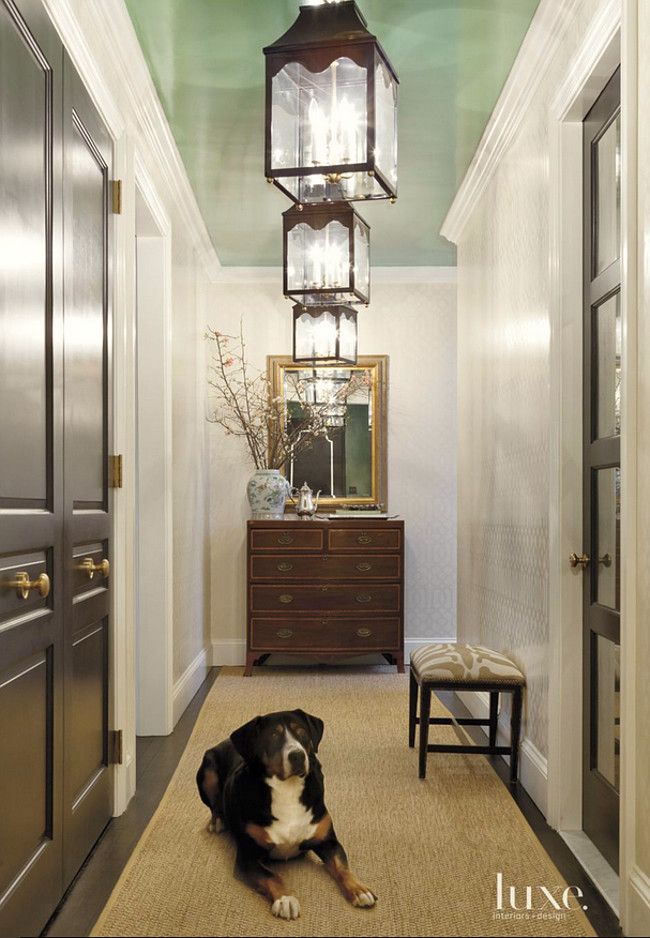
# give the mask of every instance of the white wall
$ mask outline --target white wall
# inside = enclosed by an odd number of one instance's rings
[[[539,13],[564,6],[564,13],[555,12],[553,49],[531,80],[537,83],[523,105],[516,103],[519,122],[490,168],[489,181],[468,204],[458,242],[459,497],[458,633],[460,639],[480,642],[511,655],[526,673],[527,689],[524,722],[525,747],[534,754],[543,775],[548,752],[549,437],[550,339],[553,296],[550,284],[550,162],[549,110],[589,25],[601,4],[598,0],[579,0],[571,4],[543,3]],[[490,162],[489,146],[480,156]]]
[[[560,564],[559,551],[549,558],[548,544],[558,538],[561,518],[551,515],[558,484],[558,455],[549,456],[549,442],[557,449],[559,429],[574,420],[575,400],[559,399],[557,349],[571,347],[571,316],[563,312],[576,298],[565,286],[571,277],[556,272],[554,256],[559,237],[564,248],[566,219],[553,228],[555,207],[574,206],[574,192],[556,191],[561,156],[566,162],[568,151],[557,149],[559,108],[587,65],[604,52],[608,34],[615,37],[622,9],[623,213],[624,312],[623,399],[623,554],[621,777],[621,919],[625,935],[646,935],[650,926],[650,737],[647,732],[650,707],[646,666],[650,652],[648,620],[650,613],[650,503],[647,468],[650,457],[650,386],[647,379],[650,350],[650,281],[647,244],[650,237],[650,126],[646,116],[650,79],[650,5],[638,0],[542,0],[525,43],[534,32],[535,42],[522,50],[442,231],[458,244],[459,405],[459,637],[479,639],[513,655],[528,675],[528,697],[522,767],[544,799],[546,756],[549,746],[548,701],[549,599],[563,607],[564,597],[549,596],[549,563]],[[569,478],[579,478],[579,468],[567,464],[574,448],[562,441],[562,515],[571,514]],[[572,767],[559,763],[552,783],[566,801]],[[562,681],[580,683],[580,656],[563,662]],[[603,84],[603,72],[584,93],[585,104]],[[574,713],[561,713],[552,729],[572,718]],[[603,60],[613,68],[609,48]],[[579,483],[574,485],[574,498],[580,500]],[[573,368],[580,370],[578,350]]]
[[[455,635],[456,571],[456,330],[454,283],[389,283],[375,270],[371,306],[359,313],[359,354],[389,354],[390,380],[388,394],[388,509],[405,520],[406,644],[434,638],[452,639]],[[212,638],[215,663],[243,663],[245,643],[245,547],[246,521],[250,515],[244,488],[252,471],[240,442],[211,425],[211,532]],[[210,288],[208,323],[222,332],[236,334],[243,316],[250,361],[263,370],[267,354],[286,355],[291,351],[291,304],[282,298],[280,276],[263,282],[223,283]]]

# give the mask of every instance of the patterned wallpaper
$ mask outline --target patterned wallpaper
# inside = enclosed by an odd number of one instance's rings
[[[458,249],[459,492],[458,634],[460,639],[478,641],[511,655],[527,675],[528,687],[525,717],[525,735],[545,757],[548,751],[548,539],[549,517],[549,370],[550,302],[548,274],[549,256],[548,107],[598,4],[595,0],[585,0],[577,6],[574,19],[509,148],[465,228]]]
[[[389,511],[405,519],[405,630],[407,639],[454,638],[456,627],[456,284],[390,284],[374,282],[371,305],[359,314],[359,353],[390,355],[388,438]],[[211,451],[211,539],[212,637],[218,656],[224,642],[236,656],[242,650],[245,633],[245,521],[250,516],[244,488],[251,471],[237,440],[210,426]],[[262,368],[267,354],[287,354],[291,347],[291,305],[282,299],[280,283],[255,283],[214,285],[210,290],[209,323],[225,332],[236,332],[243,316],[250,360]]]

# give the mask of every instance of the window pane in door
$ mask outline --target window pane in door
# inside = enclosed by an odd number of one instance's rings
[[[595,728],[595,768],[614,788],[619,789],[620,734],[620,646],[601,635],[595,635],[596,674],[595,679],[594,720]]]
[[[595,539],[597,548],[596,581],[596,602],[600,604],[616,610],[620,610],[620,487],[621,473],[618,467],[597,470],[596,475],[596,496],[597,502]]]
[[[595,274],[600,273],[620,256],[620,113],[600,137],[595,145],[595,170],[596,176],[595,197]]]
[[[593,333],[595,344],[595,393],[596,439],[620,435],[621,421],[620,392],[621,370],[621,330],[620,293],[617,292],[599,305],[594,311],[594,326]]]

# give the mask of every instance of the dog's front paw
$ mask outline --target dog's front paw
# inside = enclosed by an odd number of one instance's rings
[[[358,882],[352,889],[350,889],[347,896],[348,900],[353,906],[361,908],[370,908],[376,903],[377,898],[373,892],[368,887]]]
[[[273,902],[271,910],[274,916],[286,919],[297,919],[300,914],[300,906],[298,901],[294,896],[282,896]]]
[[[211,833],[219,834],[225,829],[225,825],[221,818],[217,818],[210,821],[207,827],[207,831]]]

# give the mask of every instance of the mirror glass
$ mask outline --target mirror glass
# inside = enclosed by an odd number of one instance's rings
[[[357,366],[297,365],[290,359],[271,359],[273,390],[284,398],[286,419],[298,430],[303,419],[305,402],[325,407],[325,426],[323,432],[291,458],[284,473],[292,486],[299,487],[305,482],[329,504],[385,504],[383,460],[384,456],[385,384],[383,378],[385,360],[361,358]]]

